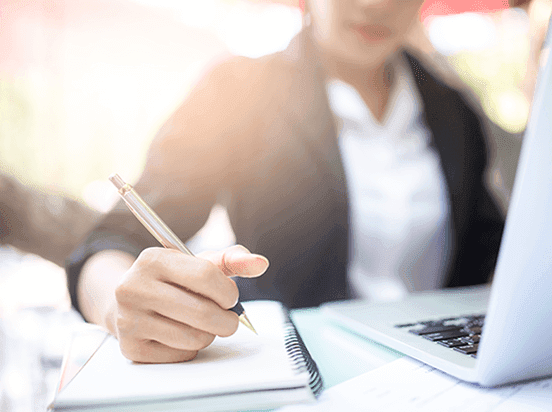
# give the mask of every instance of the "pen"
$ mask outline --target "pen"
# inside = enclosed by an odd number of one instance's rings
[[[166,248],[178,250],[189,255],[194,256],[194,255],[175,234],[162,220],[155,212],[137,193],[130,184],[124,182],[122,178],[117,174],[113,174],[108,179],[114,184],[117,189],[119,194],[125,202],[129,209],[151,234]],[[242,323],[256,334],[258,334],[250,322],[240,301],[231,310],[237,314],[241,323]]]

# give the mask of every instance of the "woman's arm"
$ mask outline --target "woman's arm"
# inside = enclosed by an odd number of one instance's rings
[[[25,252],[36,254],[63,267],[65,259],[76,246],[81,239],[92,227],[100,217],[100,213],[75,200],[61,193],[54,192],[21,183],[17,178],[0,174],[0,244],[9,244]]]

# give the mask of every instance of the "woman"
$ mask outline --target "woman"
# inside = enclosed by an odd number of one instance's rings
[[[149,152],[146,168],[136,188],[181,238],[188,239],[204,224],[215,200],[226,205],[239,246],[193,258],[171,250],[163,250],[121,203],[111,212],[69,259],[67,267],[72,300],[88,320],[104,325],[119,339],[122,352],[130,359],[143,362],[171,362],[191,359],[217,336],[228,336],[237,329],[238,317],[228,310],[239,299],[236,285],[227,275],[236,275],[241,300],[267,298],[280,300],[290,307],[313,306],[326,301],[354,297],[394,298],[412,290],[483,283],[487,281],[496,260],[503,222],[483,184],[485,146],[478,119],[459,95],[432,77],[413,57],[400,51],[406,34],[417,15],[422,0],[313,0],[308,3],[305,28],[283,53],[254,60],[238,58],[222,64],[207,76],[188,99],[163,126]]]

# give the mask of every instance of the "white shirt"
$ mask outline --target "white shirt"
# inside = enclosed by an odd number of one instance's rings
[[[339,80],[332,80],[326,85],[330,106],[337,120],[340,149],[347,181],[350,201],[350,239],[348,280],[355,296],[376,300],[392,300],[401,298],[409,291],[429,290],[441,287],[447,259],[449,206],[446,186],[438,154],[430,145],[431,133],[424,123],[422,102],[408,65],[403,59],[394,68],[394,80],[384,119],[381,124],[376,120],[356,90],[351,86]]]

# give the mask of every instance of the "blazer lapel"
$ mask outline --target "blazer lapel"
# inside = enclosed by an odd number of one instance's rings
[[[432,133],[432,143],[439,153],[449,190],[453,196],[457,191],[462,180],[463,168],[463,155],[465,151],[465,140],[461,132],[463,128],[461,123],[462,119],[458,116],[457,109],[453,105],[454,100],[443,97],[443,86],[438,84],[436,80],[420,65],[418,61],[409,54],[405,53],[410,64],[421,95],[424,107],[424,115],[426,124]]]

